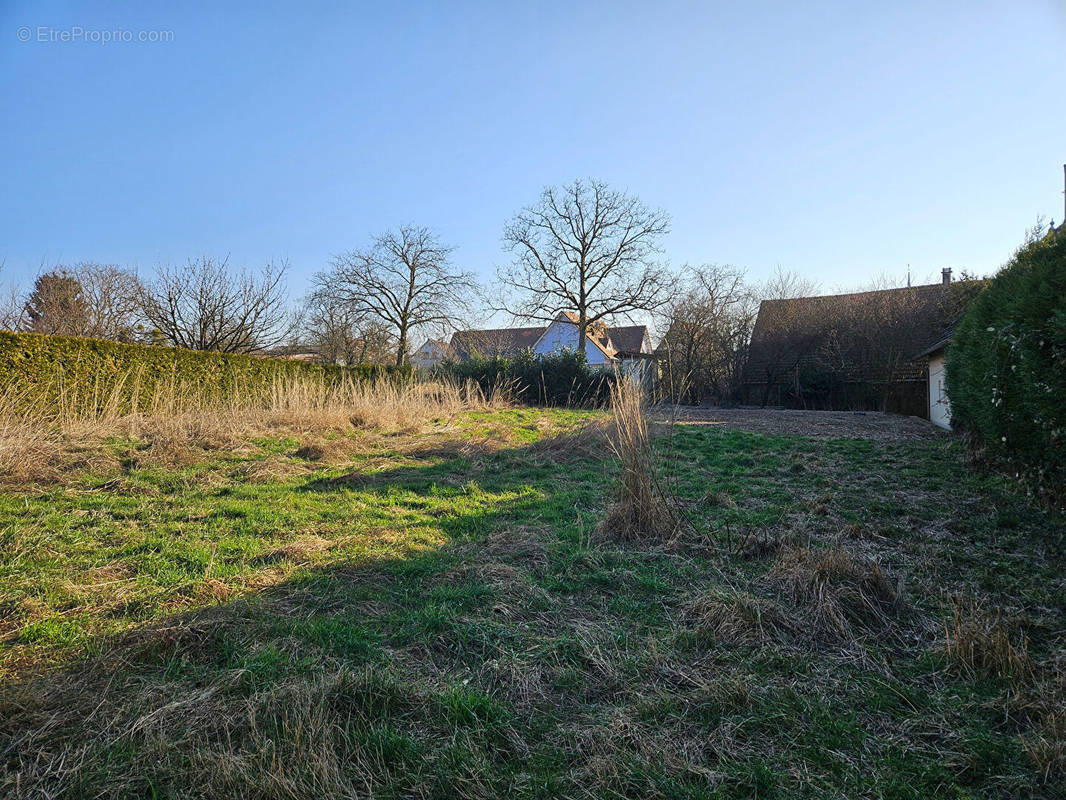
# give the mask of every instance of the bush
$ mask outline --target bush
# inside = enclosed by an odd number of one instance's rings
[[[527,349],[513,359],[501,358],[477,358],[462,362],[446,362],[439,368],[444,374],[462,381],[474,380],[485,395],[500,391],[509,392],[515,400],[530,405],[561,406],[603,406],[608,401],[614,380],[614,374],[590,368],[583,353],[569,349],[540,356]]]
[[[278,381],[318,377],[327,382],[410,376],[410,369],[367,364],[354,367],[325,366],[290,360],[194,351],[167,347],[124,344],[105,340],[59,337],[30,333],[0,332],[0,391],[7,404],[50,411],[54,414],[94,415],[107,411],[121,413],[149,407],[160,394],[174,396],[190,392],[202,401],[272,392]]]
[[[1066,483],[1066,254],[1066,235],[1058,234],[1030,243],[1021,249],[972,304],[956,330],[947,358],[947,377],[953,426],[977,436],[992,457],[1007,463],[1037,486],[1061,497]]]

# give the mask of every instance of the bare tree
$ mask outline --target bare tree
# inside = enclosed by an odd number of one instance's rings
[[[497,272],[505,294],[500,307],[515,317],[550,322],[562,312],[572,312],[577,316],[578,338],[577,349],[583,352],[589,327],[617,315],[628,316],[633,312],[657,310],[669,296],[673,282],[664,268],[656,261],[662,236],[669,231],[669,218],[664,212],[648,208],[636,198],[610,189],[603,181],[577,180],[567,186],[545,188],[536,204],[522,210],[507,224],[503,236],[506,248],[516,256],[511,264]]]
[[[395,338],[388,326],[377,319],[357,312],[351,305],[336,298],[329,290],[328,286],[318,286],[306,300],[302,321],[302,340],[315,348],[319,361],[326,364],[338,364],[383,363],[393,359],[396,351]]]
[[[368,249],[353,251],[336,256],[329,271],[318,276],[317,283],[334,299],[346,304],[356,318],[377,320],[387,326],[395,337],[395,364],[406,362],[411,337],[415,330],[442,331],[452,326],[466,308],[476,288],[472,274],[454,269],[450,261],[451,247],[443,244],[432,231],[425,227],[402,226],[377,237]]]
[[[205,256],[182,267],[164,266],[159,269],[154,280],[144,285],[140,293],[141,311],[157,338],[169,344],[190,349],[236,353],[247,353],[268,349],[284,342],[293,330],[293,317],[287,308],[284,280],[287,266],[270,264],[258,272],[231,268],[227,260],[217,261]]]
[[[815,281],[805,278],[797,272],[790,270],[785,270],[778,264],[771,277],[756,289],[760,300],[781,300],[815,296],[820,293],[820,285]]]
[[[114,265],[105,265],[90,263],[80,263],[73,267],[69,273],[79,282],[88,311],[87,327],[82,335],[124,341],[132,340],[140,307],[142,288],[140,281],[134,272]]]
[[[729,266],[705,265],[685,272],[685,288],[667,307],[667,331],[658,348],[664,362],[664,385],[670,396],[698,401],[710,396],[720,400],[732,399],[739,389],[749,341],[757,310],[754,292],[745,284],[743,271]]]
[[[12,285],[5,288],[0,299],[0,330],[11,331],[17,331],[22,329],[25,316],[25,306],[17,286]]]
[[[45,334],[67,336],[84,336],[90,324],[90,310],[85,298],[83,288],[77,277],[61,267],[38,276],[23,307],[22,328],[26,331]]]

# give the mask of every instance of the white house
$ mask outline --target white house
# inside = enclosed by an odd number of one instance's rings
[[[545,355],[566,349],[577,350],[579,334],[577,315],[571,312],[562,312],[546,327],[532,348],[536,355]],[[602,368],[609,365],[614,359],[615,349],[610,340],[607,328],[601,321],[588,325],[585,346],[586,360],[590,366]]]
[[[513,358],[526,348],[538,355],[546,355],[568,349],[576,349],[578,345],[578,315],[572,312],[561,312],[548,326],[502,329],[460,331],[452,336],[451,348],[456,360],[464,360],[475,355]],[[611,327],[597,321],[587,328],[585,353],[588,365],[603,369],[619,369],[626,374],[632,374],[649,381],[655,377],[653,348],[647,327],[642,325]]]
[[[410,361],[413,366],[420,369],[429,369],[438,365],[445,359],[451,357],[451,346],[442,340],[428,339],[412,354]]]

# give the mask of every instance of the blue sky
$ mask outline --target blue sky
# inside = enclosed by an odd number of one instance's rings
[[[405,222],[429,225],[456,248],[455,261],[488,281],[500,260],[502,224],[548,184],[593,175],[670,212],[674,224],[665,249],[671,263],[730,262],[763,279],[779,264],[834,288],[860,286],[884,272],[934,280],[943,265],[986,273],[1002,263],[1039,215],[1062,220],[1066,129],[1066,1],[983,2],[477,3],[24,3],[0,0],[0,263],[0,282],[27,282],[43,264],[97,261],[151,268],[206,253],[251,266],[288,258],[294,295],[334,253],[363,245],[376,231]],[[40,42],[39,30],[65,32],[78,26],[85,30],[172,31],[166,43]]]

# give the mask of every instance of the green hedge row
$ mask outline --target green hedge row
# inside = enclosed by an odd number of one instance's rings
[[[517,401],[530,405],[580,407],[597,407],[607,404],[615,374],[590,368],[582,352],[570,350],[539,356],[526,349],[513,359],[501,358],[477,358],[462,362],[445,362],[438,370],[445,375],[463,382],[474,380],[486,395],[502,388]]]
[[[353,367],[327,366],[291,360],[194,351],[176,348],[119,343],[105,340],[60,337],[29,333],[0,332],[0,392],[9,405],[13,403],[66,413],[90,416],[116,404],[123,413],[131,408],[135,399],[138,409],[148,408],[160,392],[182,395],[206,402],[236,396],[249,399],[268,394],[278,381],[312,378],[332,383],[347,379],[366,380],[382,377],[409,377],[411,368],[367,364]]]
[[[1060,233],[1023,247],[971,305],[957,329],[947,355],[947,379],[953,426],[976,435],[994,458],[1008,463],[1032,482],[1062,499],[1066,497],[1066,234]]]

